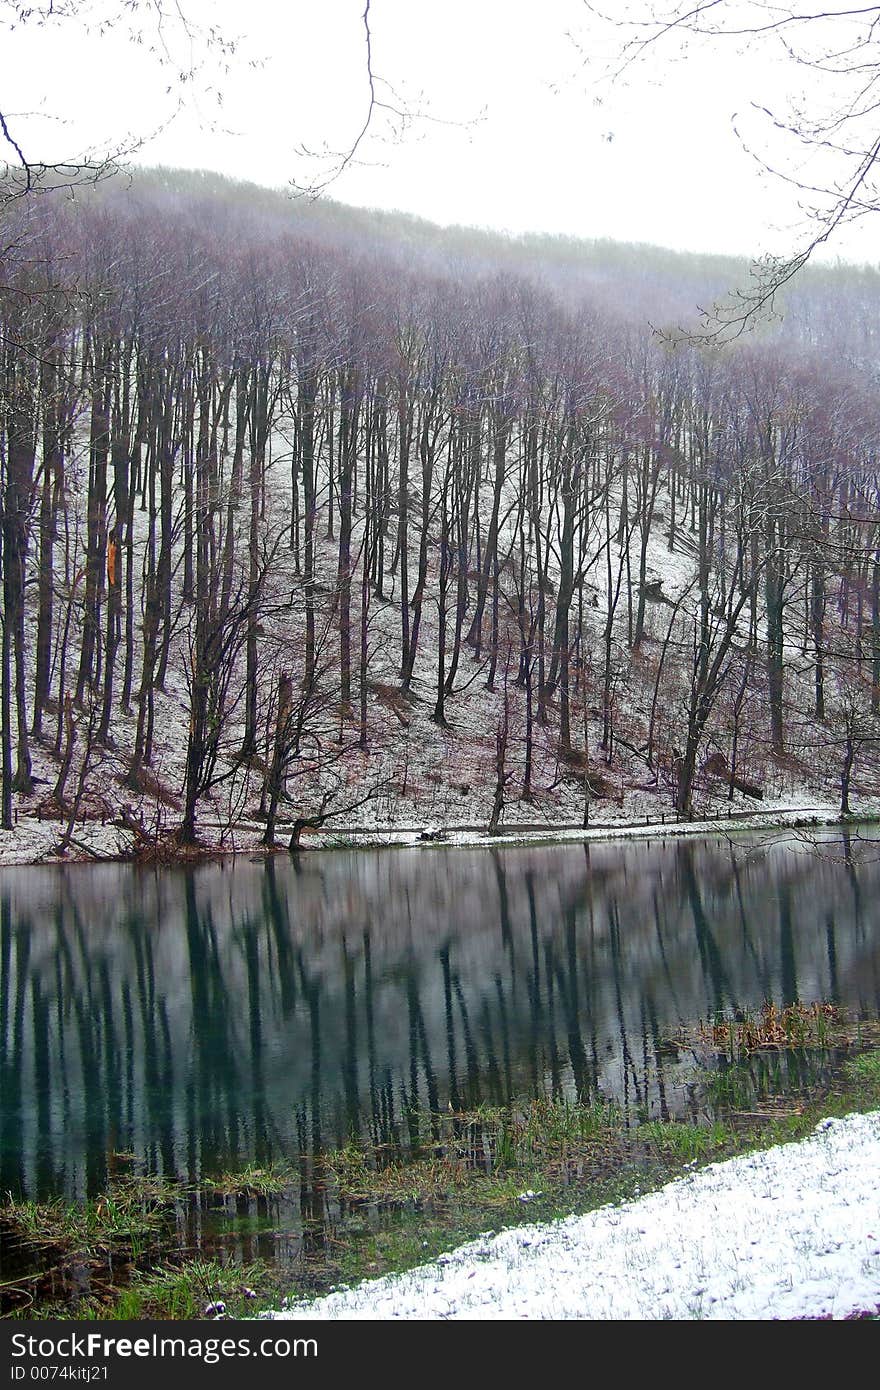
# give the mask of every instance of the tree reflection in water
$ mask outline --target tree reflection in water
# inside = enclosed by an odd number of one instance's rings
[[[759,843],[745,839],[478,851],[358,851],[150,873],[125,867],[8,869],[0,877],[0,1083],[2,1087],[1,1190],[33,1196],[95,1193],[127,1162],[194,1183],[207,1173],[276,1160],[299,1164],[305,1219],[319,1223],[322,1213],[321,1153],[355,1136],[404,1148],[425,1143],[423,1116],[534,1097],[613,1098],[635,1117],[671,1118],[694,1105],[682,1063],[665,1043],[678,1028],[719,1011],[756,1009],[764,1000],[827,999],[875,1018],[880,1004],[880,947],[867,905],[878,900],[880,866],[797,852],[790,842],[766,837]]]

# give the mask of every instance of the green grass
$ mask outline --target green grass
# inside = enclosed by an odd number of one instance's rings
[[[880,1047],[864,1053],[847,1060],[844,1066],[844,1071],[848,1079],[855,1084],[866,1083],[880,1089]]]
[[[41,1203],[9,1197],[0,1210],[0,1219],[23,1240],[38,1245],[49,1245],[88,1254],[94,1249],[146,1238],[160,1231],[168,1219],[168,1210],[176,1198],[177,1188],[156,1179],[124,1179],[110,1187],[107,1193],[82,1203],[69,1203],[59,1200]]]
[[[686,1165],[715,1158],[721,1153],[737,1146],[738,1136],[731,1126],[721,1121],[715,1121],[704,1126],[680,1121],[670,1122],[652,1121],[638,1126],[635,1135],[661,1156]]]
[[[511,1199],[552,1167],[602,1156],[615,1142],[622,1118],[617,1108],[600,1101],[584,1105],[569,1099],[539,1099],[511,1107],[483,1106],[464,1112],[418,1116],[416,1125],[420,1148],[431,1151],[410,1156],[389,1153],[382,1148],[355,1142],[326,1155],[325,1164],[341,1198],[350,1201],[374,1200],[383,1202],[436,1201],[469,1188],[482,1193],[485,1200],[501,1201]]]
[[[752,1104],[755,1090],[755,1079],[750,1069],[742,1064],[733,1064],[722,1069],[702,1069],[699,1074],[699,1079],[711,1103],[717,1108],[745,1110]]]
[[[165,1265],[149,1271],[135,1273],[128,1288],[121,1290],[110,1307],[97,1307],[95,1316],[117,1320],[166,1319],[187,1320],[204,1318],[211,1305],[223,1304],[228,1318],[251,1317],[257,1308],[278,1297],[277,1272],[264,1263],[244,1265],[225,1264],[213,1259],[192,1258],[179,1265]]]
[[[160,1264],[148,1271],[133,1271],[128,1285],[114,1290],[111,1298],[88,1296],[80,1300],[73,1315],[63,1304],[49,1303],[24,1313],[29,1319],[74,1317],[78,1320],[194,1320],[216,1315],[209,1310],[221,1303],[228,1318],[252,1317],[259,1309],[278,1304],[289,1288],[289,1280],[280,1281],[279,1271],[264,1262],[235,1265],[208,1258],[192,1257],[181,1262]]]

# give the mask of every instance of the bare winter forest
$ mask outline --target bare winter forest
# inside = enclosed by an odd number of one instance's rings
[[[3,217],[0,311],[0,466],[2,470],[2,826],[28,854],[154,854],[250,833],[268,845],[318,827],[597,823],[801,803],[855,811],[880,794],[880,274],[849,268],[804,271],[773,322],[725,347],[669,331],[749,273],[745,264],[630,246],[443,230],[407,218],[304,203],[217,177],[159,172],[11,205]]]

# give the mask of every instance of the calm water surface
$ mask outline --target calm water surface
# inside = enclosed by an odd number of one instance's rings
[[[764,1001],[831,999],[875,1019],[880,1011],[880,862],[846,863],[839,838],[816,851],[789,836],[485,850],[338,851],[256,862],[241,859],[188,871],[143,871],[124,866],[9,869],[0,872],[0,1190],[39,1196],[95,1192],[126,1162],[189,1180],[250,1161],[287,1160],[343,1143],[353,1134],[403,1143],[413,1110],[458,1108],[544,1095],[615,1099],[637,1117],[685,1114],[691,1098],[681,1061],[662,1044],[679,1028],[719,1011],[756,1008]]]

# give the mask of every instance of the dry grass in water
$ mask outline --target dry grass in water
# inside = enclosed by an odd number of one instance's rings
[[[841,1009],[831,1003],[815,1002],[807,1004],[797,1002],[781,1008],[771,1001],[766,1001],[757,1013],[739,1012],[734,1017],[717,1017],[701,1022],[692,1028],[682,1029],[672,1042],[680,1049],[693,1048],[732,1058],[748,1056],[760,1051],[778,1051],[805,1048],[849,1047],[865,1041],[864,1029],[868,1026],[850,1021]]]

